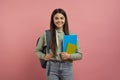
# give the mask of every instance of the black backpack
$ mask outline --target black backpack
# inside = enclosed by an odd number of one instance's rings
[[[50,45],[50,41],[51,35],[50,30],[46,30],[45,33],[46,31],[46,41],[47,45],[43,47],[42,53],[43,52],[45,55],[46,53],[46,49],[49,54]],[[43,59],[40,59],[40,61],[42,68],[46,69],[46,64],[48,62]],[[36,45],[36,47],[39,41],[40,37],[39,37],[37,41]]]

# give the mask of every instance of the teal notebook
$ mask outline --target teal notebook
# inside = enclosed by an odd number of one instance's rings
[[[77,48],[76,46],[77,46],[77,35],[64,35],[64,38],[63,38],[63,50],[62,50],[63,52],[71,52],[70,55],[71,53],[75,53],[76,52],[76,48]],[[70,50],[70,49],[72,49]],[[73,50],[72,50],[73,49]],[[72,51],[72,52],[71,51]]]

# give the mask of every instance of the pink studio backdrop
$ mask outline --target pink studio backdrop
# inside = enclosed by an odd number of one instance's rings
[[[43,70],[40,66],[39,60],[38,59],[35,55],[34,53],[35,45],[37,39],[41,34],[44,30],[49,28],[50,18],[50,16],[52,12],[55,8],[62,8],[67,12],[69,23],[70,30],[77,34],[78,34],[79,39],[81,47],[81,51],[83,52],[83,60],[74,62],[74,80],[120,80],[120,30],[120,1],[118,0],[66,0],[62,1],[54,0],[9,0],[0,0],[0,80],[45,80],[45,70]]]

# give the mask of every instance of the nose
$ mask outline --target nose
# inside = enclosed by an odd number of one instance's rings
[[[58,23],[62,21],[59,19],[58,19],[57,23],[58,21]]]

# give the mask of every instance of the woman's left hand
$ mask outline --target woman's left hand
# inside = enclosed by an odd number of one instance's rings
[[[70,58],[70,54],[69,54],[66,52],[62,52],[60,53],[62,60],[66,60]]]

